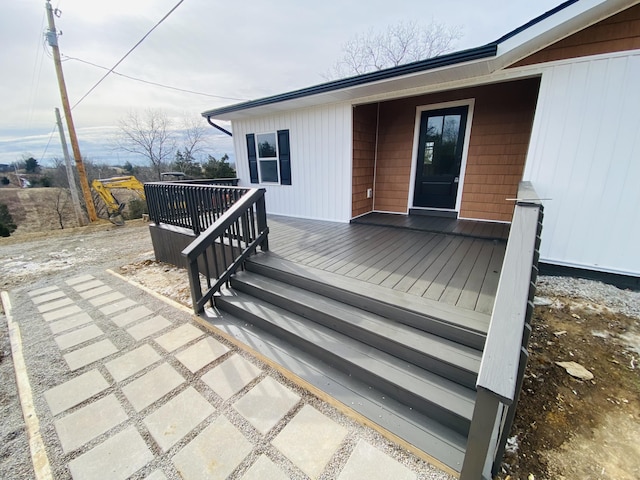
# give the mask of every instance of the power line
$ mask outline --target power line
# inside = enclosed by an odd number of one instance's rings
[[[163,17],[129,50],[99,81],[95,84],[73,105],[72,109],[82,102],[97,86],[105,80],[107,76],[135,50],[146,38],[178,8],[185,0],[179,0],[177,4]]]
[[[65,59],[78,61],[79,62],[105,70],[109,70],[110,73],[132,80],[147,84],[169,89],[204,96],[221,99],[239,101],[246,101],[247,99],[236,98],[204,93],[163,84],[142,79],[117,72],[113,69],[96,64],[79,58],[63,55]]]
[[[49,147],[51,141],[56,130],[57,126],[58,125],[54,125],[51,132],[47,143],[41,156],[41,159],[44,159],[44,157]]]

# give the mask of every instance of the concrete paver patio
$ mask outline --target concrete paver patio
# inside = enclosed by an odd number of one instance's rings
[[[55,479],[95,480],[100,479],[242,479],[331,478],[394,478],[400,480],[416,478],[420,467],[424,478],[450,478],[347,417],[241,349],[194,322],[189,312],[174,307],[106,272],[98,278],[85,274],[55,279],[54,285],[11,293],[12,315],[22,331],[26,363],[44,444]],[[393,457],[412,458],[408,466]],[[386,452],[371,444],[376,441],[386,446]],[[51,365],[51,372],[45,372],[43,365]]]

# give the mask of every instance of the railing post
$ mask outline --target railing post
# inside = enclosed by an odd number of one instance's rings
[[[494,451],[491,445],[500,402],[498,398],[490,392],[480,387],[477,392],[476,400],[470,429],[468,437],[466,451],[462,468],[460,475],[460,480],[477,480],[483,478],[483,473],[489,454]]]
[[[198,305],[199,300],[202,298],[202,292],[200,282],[198,263],[198,258],[196,257],[189,261],[187,267],[189,279],[191,293],[192,305],[195,313],[197,314],[204,310],[204,308],[199,308]]]
[[[266,212],[265,199],[264,195],[266,190],[264,189],[260,189],[262,194],[256,203],[258,228],[259,234],[267,229],[267,216]],[[265,236],[265,238],[261,244],[261,250],[265,252],[269,250],[268,237],[269,236]]]

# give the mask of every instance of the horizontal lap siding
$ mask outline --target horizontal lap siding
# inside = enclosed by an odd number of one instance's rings
[[[412,154],[416,107],[471,98],[475,99],[475,103],[465,178],[462,182],[463,193],[460,217],[510,222],[514,204],[505,199],[515,197],[524,167],[539,84],[539,78],[517,81],[385,102],[380,105],[380,119],[375,201],[375,210],[406,213],[411,177]]]
[[[373,198],[367,198],[367,189],[373,188],[374,179],[377,112],[377,104],[354,107],[353,114],[353,167],[352,190],[352,216],[355,217],[371,211],[373,207]]]
[[[268,116],[233,121],[234,145],[236,153],[236,167],[241,186],[266,188],[266,205],[268,213],[304,218],[348,222],[351,217],[351,207],[352,169],[351,165],[352,145],[352,106],[345,103],[291,111]],[[251,133],[273,132],[288,128],[290,139],[292,186],[249,183],[249,175],[247,149],[245,135]]]
[[[551,45],[540,51],[526,58],[511,66],[516,67],[553,61],[628,50],[640,49],[640,5],[636,5],[624,11],[587,28]]]

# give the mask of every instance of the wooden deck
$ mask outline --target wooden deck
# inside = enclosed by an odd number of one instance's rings
[[[487,314],[491,313],[504,256],[506,244],[502,241],[461,235],[361,224],[348,224],[270,216],[268,221],[270,229],[269,240],[271,253],[297,263],[442,303]]]

